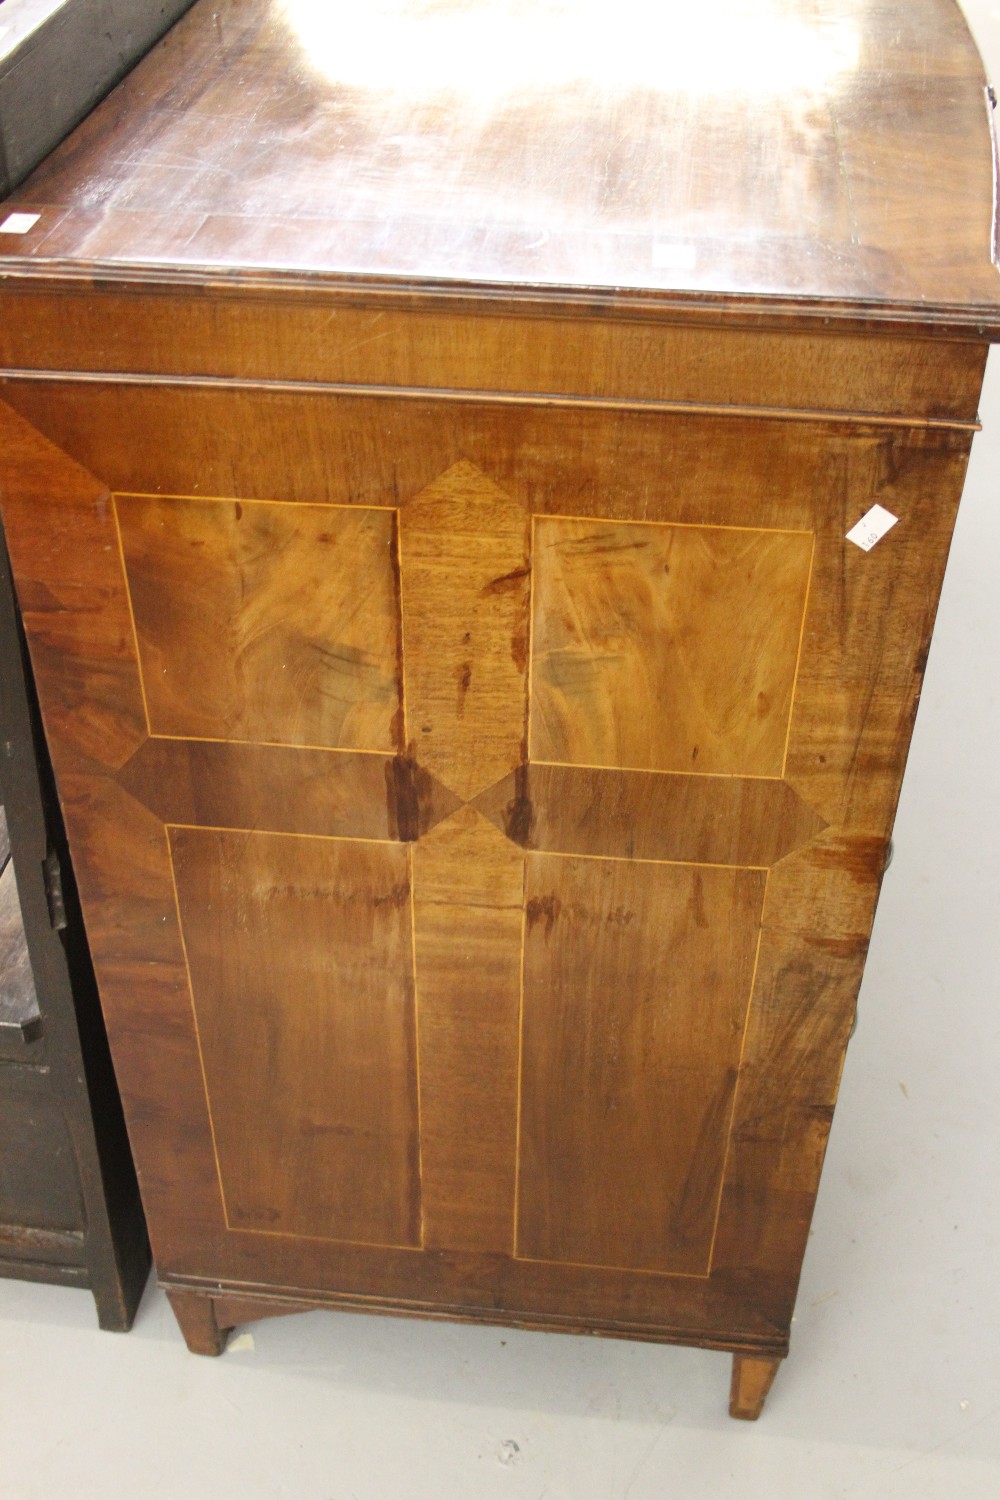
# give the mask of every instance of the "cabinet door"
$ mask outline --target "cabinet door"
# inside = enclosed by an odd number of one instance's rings
[[[228,390],[23,382],[9,388],[4,430],[5,520],[162,1274],[685,1336],[780,1343],[785,1336],[863,961],[968,444],[966,434],[836,424]],[[844,538],[876,498],[900,521],[869,554]]]

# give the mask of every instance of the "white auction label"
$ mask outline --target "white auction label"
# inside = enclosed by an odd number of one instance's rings
[[[28,233],[40,219],[41,214],[17,213],[11,213],[0,225],[0,233],[13,234],[19,235]]]
[[[897,522],[899,518],[880,505],[876,503],[846,535],[846,539],[850,541],[866,552],[870,550]]]

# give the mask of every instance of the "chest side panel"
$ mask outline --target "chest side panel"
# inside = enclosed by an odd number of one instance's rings
[[[162,1274],[693,1336],[779,1342],[786,1333],[969,442],[964,433],[354,396],[135,386],[109,383],[7,387],[3,510]],[[844,536],[877,498],[900,521],[867,555]]]

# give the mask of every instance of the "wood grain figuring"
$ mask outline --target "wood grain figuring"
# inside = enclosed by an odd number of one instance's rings
[[[117,496],[116,504],[151,732],[171,735],[389,751],[400,748],[397,616],[393,567],[393,516],[388,510],[349,510],[303,505],[295,507],[234,501]]]
[[[779,776],[782,771],[813,542],[807,534],[669,526],[627,526],[544,518],[536,522],[530,753],[537,759],[633,769]]]
[[[391,846],[171,828],[170,844],[228,1223],[233,1228],[400,1245],[419,1244],[419,1168],[409,879],[405,849]]]
[[[812,612],[803,649],[794,723],[786,769],[787,780],[830,824],[889,835],[897,791],[892,791],[903,745],[908,744],[927,657],[911,649],[914,641],[929,647],[947,553],[969,457],[969,445],[961,443],[928,467],[913,449],[881,448],[867,454],[857,451],[844,454],[841,485],[834,512],[817,542],[813,584],[824,606]],[[866,483],[879,493],[883,505],[900,518],[898,543],[877,567],[864,567],[859,549],[841,544],[839,522],[851,513],[849,496]],[[893,632],[880,631],[872,642],[869,621],[894,616]],[[906,682],[904,692],[888,686]],[[840,726],[856,726],[845,734]]]
[[[525,733],[525,687],[528,653],[529,525],[524,506],[504,493],[473,465],[460,462],[404,506],[400,519],[405,684],[408,733],[418,759],[466,801],[513,769],[522,758]]]
[[[528,792],[527,842],[542,836],[562,858],[576,849],[629,855],[628,842],[661,841],[681,812],[694,820],[674,854],[761,859],[820,835],[816,857],[783,861],[780,869],[832,893],[788,917],[774,904],[762,938],[760,1004],[752,1006],[711,1277],[646,1276],[539,1261],[499,1262],[477,1250],[450,1250],[442,1263],[403,1252],[347,1249],[330,1239],[226,1233],[190,1015],[161,821],[135,804],[135,795],[167,814],[156,794],[161,750],[184,759],[162,779],[212,808],[234,818],[245,794],[249,827],[280,804],[275,755],[301,755],[306,776],[320,768],[304,749],[153,742],[121,770],[129,798],[69,755],[79,733],[80,680],[93,680],[86,652],[103,653],[103,619],[77,607],[92,560],[83,546],[61,545],[103,514],[101,481],[75,488],[74,467],[36,435],[12,451],[48,455],[41,467],[21,458],[5,494],[26,598],[69,602],[28,622],[36,637],[59,631],[81,643],[71,674],[59,659],[42,663],[81,869],[87,872],[91,917],[135,1135],[147,1160],[146,1181],[161,1266],[184,1276],[209,1263],[232,1281],[438,1303],[545,1321],[584,1316],[604,1326],[723,1341],[723,1329],[783,1343],[797,1275],[877,882],[875,857],[859,868],[850,844],[819,826],[833,816],[890,818],[916,685],[928,608],[922,578],[939,578],[967,443],[913,433],[883,443],[856,432],[820,439],[819,429],[774,427],[765,442],[759,426],[602,415],[393,408],[394,453],[385,444],[382,407],[363,402],[101,389],[38,393],[18,386],[16,399],[83,456],[112,470],[179,475],[178,460],[218,482],[252,459],[271,492],[293,500],[311,489],[336,502],[393,494],[393,468],[404,505],[449,467],[447,450],[471,453],[495,473],[506,495],[525,493],[532,509],[657,515],[662,519],[816,530],[817,558],[788,757],[796,795],[772,781],[534,766],[476,798],[501,830],[507,804]],[[846,531],[875,494],[904,518],[894,535],[905,544],[876,549],[865,567],[835,568]],[[441,1237],[496,1243],[503,1215],[480,1201],[472,1214],[432,1183],[426,1189],[446,1210]],[[122,666],[100,691],[139,692],[120,560],[104,597],[124,618]],[[850,624],[894,592],[902,595],[878,636]],[[162,437],[156,462],[123,436],[134,422]],[[282,475],[272,456],[300,432],[303,467]],[[796,936],[827,924],[846,956]],[[456,1137],[446,1108],[442,1110],[441,1181]],[[161,1077],[174,1079],[177,1110],[165,1116],[156,1092]],[[428,831],[417,819],[414,896],[420,943],[420,843]],[[61,505],[69,522],[46,538],[37,518]],[[228,436],[241,421],[256,439],[242,454]],[[288,820],[310,817],[290,781]],[[739,826],[705,843],[716,816]],[[421,1058],[424,1088],[434,1076],[434,1049]],[[468,1161],[455,1151],[456,1181],[469,1183]],[[755,1092],[767,1081],[767,1114],[755,1112]],[[851,917],[837,913],[846,888],[855,892]],[[233,777],[228,804],[212,786]],[[669,464],[671,487],[656,480],[660,464]],[[381,805],[364,813],[382,827]],[[497,1202],[510,1189],[497,1173]],[[706,444],[720,461],[705,469]]]
[[[513,1238],[518,1039],[524,887],[524,856],[476,811],[467,806],[418,842],[413,853],[415,944],[420,1023],[425,1242],[427,1246],[510,1254]]]
[[[950,521],[939,495],[956,495],[965,456],[949,439],[912,434],[889,445],[845,433],[821,451],[806,430],[774,429],[767,444],[745,423],[731,429],[698,422],[654,423],[645,416],[607,418],[556,413],[541,415],[455,411],[443,423],[433,412],[398,408],[392,421],[401,456],[386,455],[384,470],[377,439],[380,410],[359,402],[280,402],[282,428],[267,428],[278,410],[268,397],[227,399],[223,410],[216,395],[205,393],[193,405],[188,395],[113,391],[102,392],[72,393],[72,406],[65,405],[58,390],[44,420],[94,462],[107,460],[117,474],[124,465],[135,467],[141,450],[122,441],[123,424],[137,416],[139,395],[151,402],[144,428],[161,423],[163,445],[158,462],[163,472],[175,472],[178,453],[202,468],[221,460],[220,478],[237,453],[224,447],[233,422],[260,413],[251,426],[265,441],[254,453],[269,487],[281,475],[268,457],[274,441],[289,442],[296,427],[307,436],[307,470],[318,454],[342,454],[331,470],[324,456],[321,494],[331,499],[392,492],[391,464],[398,464],[400,493],[419,494],[433,474],[447,472],[444,445],[484,458],[490,444],[505,494],[527,492],[534,510],[570,503],[574,510],[638,507],[670,519],[663,507],[669,502],[685,521],[736,521],[751,505],[753,522],[761,528],[781,524],[783,506],[798,530],[817,530],[817,568],[803,649],[789,760],[803,791],[794,796],[776,782],[749,778],[684,776],[531,766],[518,783],[511,775],[476,800],[502,828],[507,804],[527,792],[536,828],[523,837],[547,840],[555,854],[602,851],[629,854],[629,847],[659,841],[681,813],[694,820],[682,837],[691,845],[673,850],[687,857],[721,854],[724,860],[752,857],[765,863],[792,842],[813,838],[824,820],[807,809],[818,804],[829,815],[842,809],[841,789],[850,786],[854,806],[890,808],[898,785],[900,752],[883,739],[893,723],[897,735],[907,731],[904,705],[915,693],[918,645],[905,634],[915,624],[904,608],[890,613],[880,637],[844,626],[873,587],[877,601],[894,589],[918,599],[917,580],[942,563]],[[817,1094],[825,1101],[835,1094],[837,1069],[829,1066],[846,1038],[860,966],[858,921],[869,921],[877,867],[871,862],[852,884],[859,914],[847,928],[851,957],[840,960],[822,946],[805,950],[797,938],[785,938],[782,918],[765,927],[761,958],[779,976],[787,942],[786,990],[760,989],[761,1010],[753,1006],[747,1036],[746,1092],[740,1091],[711,1279],[695,1283],[708,1289],[698,1293],[684,1277],[651,1278],[661,1289],[637,1290],[627,1271],[574,1269],[558,1262],[521,1262],[501,1275],[492,1260],[478,1261],[479,1251],[450,1251],[452,1272],[434,1264],[417,1273],[410,1250],[399,1265],[389,1252],[366,1251],[366,1261],[324,1239],[322,1253],[310,1250],[310,1239],[270,1235],[247,1236],[245,1249],[226,1235],[220,1207],[213,1208],[214,1163],[195,1043],[187,1041],[183,968],[178,981],[167,922],[173,922],[169,869],[159,870],[166,848],[159,819],[103,789],[91,770],[69,777],[63,768],[73,822],[80,834],[78,857],[100,899],[91,907],[119,1052],[133,1081],[127,1093],[136,1139],[143,1142],[149,1164],[145,1177],[154,1215],[160,1263],[175,1272],[193,1271],[208,1258],[238,1282],[262,1281],[287,1287],[352,1288],[359,1294],[406,1300],[423,1288],[428,1299],[504,1308],[508,1314],[551,1320],[585,1308],[587,1317],[625,1328],[637,1317],[646,1328],[677,1336],[701,1327],[700,1337],[716,1337],[725,1325],[782,1341],[782,1321],[787,1319],[829,1116],[828,1103],[818,1115],[811,1105]],[[157,801],[156,783],[184,784],[182,798],[191,808],[195,790],[207,799],[195,821],[211,808],[234,818],[240,797],[247,796],[246,828],[280,804],[277,763],[259,757],[302,755],[304,775],[318,769],[309,752],[280,747],[198,745],[155,740],[119,773],[132,791],[166,815],[166,800]],[[46,505],[68,503],[52,497],[79,494],[80,515],[101,515],[101,484],[74,491],[71,466],[38,437],[31,440],[49,455],[43,468],[20,467],[17,494],[7,494],[7,509],[21,541],[22,588],[28,598],[76,598],[71,587],[92,561],[58,542],[67,529],[42,543],[35,521]],[[842,535],[875,493],[902,515],[905,547],[877,550],[868,560],[869,568],[835,571],[834,558],[843,552]],[[837,753],[800,748],[799,725],[808,727],[830,686],[850,682],[850,693],[834,699],[855,726],[856,739]],[[451,1188],[437,1195],[451,1217],[441,1235],[485,1241],[500,1233],[502,1214],[485,1205],[464,1213]],[[818,881],[837,880],[840,843],[824,834],[821,859],[815,860]],[[165,1118],[156,1100],[156,1078],[174,1077],[180,1103],[175,1117]],[[100,641],[101,618],[71,612],[81,645]],[[64,746],[80,731],[73,711],[61,708],[67,689],[55,687],[55,723],[66,723]],[[570,494],[559,483],[561,448],[570,455],[584,486]],[[770,993],[780,998],[788,1019],[781,1046],[772,1044]],[[772,1102],[766,1121],[755,1127],[754,1090],[765,1077]],[[125,612],[124,646],[129,640],[124,580],[119,561],[108,598]],[[659,462],[669,462],[676,487],[665,500],[652,477]],[[830,923],[837,907],[814,903],[797,922]],[[133,646],[121,676],[126,704],[138,681]],[[704,844],[717,815],[738,825],[713,846]],[[35,633],[68,632],[67,622],[42,616],[30,626]],[[287,817],[305,822],[310,815],[290,790]],[[802,1024],[818,988],[828,998],[809,1026]],[[182,772],[161,770],[160,751],[181,757]],[[174,422],[189,421],[188,449],[174,442]],[[335,445],[350,431],[357,458],[348,461]],[[713,441],[722,466],[704,469],[705,444]],[[233,777],[245,787],[242,794],[234,784],[225,796],[209,788]],[[449,1124],[445,1109],[441,1174],[444,1182]],[[181,1198],[188,1204],[187,1219],[181,1223],[171,1206]],[[434,1078],[434,1049],[423,1057],[423,1074]],[[101,426],[109,398],[117,409],[116,422]],[[804,1050],[813,1039],[820,1050],[806,1067]],[[52,595],[52,564],[58,566],[61,595]],[[283,482],[296,489],[308,479],[297,472]],[[866,768],[864,778],[847,771],[861,757]],[[365,815],[381,828],[383,812],[370,808]],[[675,801],[681,782],[692,788],[681,804]],[[653,786],[670,790],[665,802],[647,790]],[[426,824],[417,827],[416,868]],[[744,1266],[757,1266],[751,1294]],[[497,1202],[509,1190],[497,1174]],[[865,759],[869,742],[880,747],[874,759]],[[120,868],[121,852],[130,849],[130,866]],[[806,769],[809,777],[809,802],[802,801]],[[588,821],[584,809],[589,796],[596,806]],[[390,756],[358,757],[390,765]],[[414,907],[419,907],[419,871],[417,867]],[[45,681],[64,682],[46,667]],[[836,962],[837,984],[825,983]],[[259,781],[262,791],[255,801],[250,788]],[[458,1182],[467,1165],[458,1154]],[[339,766],[343,758],[319,751]],[[433,1131],[428,1124],[428,1147],[433,1150]],[[805,951],[810,952],[810,965],[801,967]],[[38,399],[32,397],[32,413],[39,414]],[[17,392],[19,403],[28,394],[22,386]],[[727,788],[723,802],[716,801],[722,786]],[[417,909],[417,945],[422,917]],[[586,852],[573,840],[586,839]]]
[[[765,878],[761,872],[630,866],[622,862],[555,860],[533,853],[528,858],[521,1065],[517,1253],[528,1257],[694,1275],[707,1275],[743,1026],[750,999]]]
[[[378,281],[542,291],[621,289],[716,315],[735,308],[765,317],[895,317],[931,327],[950,312],[960,326],[996,328],[1000,291],[992,263],[994,167],[983,68],[957,7],[945,0],[912,0],[900,16],[869,0],[833,0],[818,13],[801,4],[746,7],[737,0],[720,0],[702,15],[628,3],[611,30],[602,7],[569,13],[560,0],[541,0],[524,14],[486,0],[451,0],[429,13],[414,0],[398,0],[387,17],[335,0],[321,9],[299,0],[224,0],[194,9],[74,136],[15,194],[10,206],[42,213],[31,240],[2,247],[5,262],[20,275],[98,264],[114,281],[154,268],[197,283]],[[465,65],[470,55],[490,58],[488,74]]]
[[[517,844],[540,851],[621,859],[766,868],[809,840],[827,825],[784,781],[774,779],[640,772],[532,763],[475,799],[475,807]]]
[[[85,918],[114,1048],[115,1067],[126,1079],[121,1095],[136,1156],[142,1164],[143,1193],[157,1268],[174,1264],[189,1233],[206,1241],[226,1235],[224,1212],[168,842],[162,821],[125,792],[110,775],[102,775],[64,748],[58,777],[68,827],[74,842],[74,866],[85,889]],[[171,1109],[165,1110],[158,1095],[165,1078],[170,1080]],[[183,1229],[170,1206],[184,1202]]]
[[[201,6],[16,197],[37,228],[0,252],[0,498],[161,1274],[193,1346],[214,1349],[233,1315],[325,1304],[654,1338],[738,1351],[734,1410],[752,1415],[783,1355],[968,453],[988,338],[1000,334],[992,138],[979,59],[951,0],[887,8],[870,0],[743,5],[579,18],[556,0],[531,9],[532,48],[516,45],[527,22],[488,0],[400,1],[389,27],[354,8],[227,0]],[[844,538],[876,501],[899,522],[868,555]],[[493,66],[463,70],[457,36]]]
[[[840,550],[845,532],[875,499],[910,501],[912,488],[954,483],[956,462],[968,455],[969,433],[869,432],[860,428],[701,415],[495,407],[433,401],[394,401],[324,393],[128,386],[111,380],[97,384],[6,382],[2,399],[51,442],[118,491],[224,496],[379,506],[396,494],[413,497],[447,471],[461,453],[509,496],[526,495],[531,514],[673,524],[745,527],[752,516],[755,529],[828,533]],[[157,448],[129,439],[137,426],[158,431]],[[297,452],[294,466],[283,455]]]
[[[302,292],[267,299],[250,291],[238,300],[219,293],[170,291],[159,285],[155,296],[103,285],[84,294],[70,280],[54,290],[48,277],[45,290],[13,283],[0,330],[0,367],[10,370],[105,372],[211,380],[319,382],[416,390],[474,391],[634,403],[664,401],[804,413],[815,410],[908,420],[975,421],[986,356],[983,344],[840,334],[740,328],[735,314],[725,325],[666,322],[633,305],[627,318],[589,317],[589,305],[553,306],[545,317],[537,309],[537,290],[522,306],[513,301],[498,316],[492,298],[467,298],[461,312],[454,295],[438,310],[387,286],[375,304],[361,289],[330,288],[334,302]],[[178,348],[175,335],[180,320],[189,334]]]
[[[802,1260],[866,956],[874,912],[872,892],[878,889],[885,861],[884,838],[830,831],[784,860],[769,874],[753,1007],[749,1015],[713,1262],[719,1274],[738,1266],[767,1267],[772,1283],[767,1299],[776,1320],[790,1320]]]
[[[307,835],[382,840],[419,837],[460,805],[459,800],[431,777],[402,758],[364,752],[341,752],[268,745],[149,738],[118,772],[119,784],[164,822]]]
[[[16,485],[5,478],[1,492],[20,606],[36,673],[60,685],[43,710],[47,731],[82,755],[106,766],[123,764],[145,738],[146,726],[128,599],[124,591],[111,498],[107,486],[44,437],[5,404],[0,411],[5,476],[16,471]],[[41,553],[46,562],[44,581],[30,568],[18,570],[20,558]]]

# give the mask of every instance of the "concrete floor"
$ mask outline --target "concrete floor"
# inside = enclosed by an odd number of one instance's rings
[[[131,1336],[99,1334],[87,1293],[0,1281],[0,1496],[5,1500],[101,1500],[114,1491],[148,1500],[226,1500],[227,1496],[298,1500],[663,1500],[667,1497],[822,1500],[995,1500],[1000,1493],[1000,1394],[998,1252],[1000,974],[1000,803],[995,748],[1000,739],[996,660],[1000,609],[1000,356],[991,363],[969,481],[953,549],[896,829],[896,859],[886,881],[802,1283],[792,1347],[759,1425],[732,1423],[725,1414],[730,1362],[724,1355],[627,1343],[325,1313],[259,1323],[218,1362],[187,1355],[162,1295],[150,1287]],[[1000,3],[966,0],[990,73],[1000,81]]]

